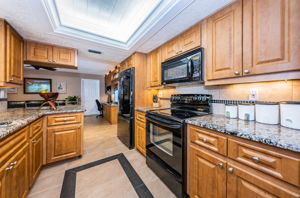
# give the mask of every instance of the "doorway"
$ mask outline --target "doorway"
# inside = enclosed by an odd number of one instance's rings
[[[84,114],[87,115],[95,115],[99,114],[96,102],[95,100],[100,98],[100,82],[99,80],[91,79],[81,79],[81,90],[82,104],[86,110]]]

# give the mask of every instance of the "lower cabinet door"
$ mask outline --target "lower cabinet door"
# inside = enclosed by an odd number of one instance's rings
[[[66,159],[74,157],[81,155],[81,125],[64,125],[62,126],[50,127],[47,131],[47,163],[49,163]]]
[[[217,154],[213,154],[199,147],[189,146],[189,170],[188,177],[189,187],[188,191],[191,198],[226,198],[226,161],[221,157]]]
[[[10,196],[12,197],[21,198],[25,198],[27,195],[29,187],[29,179],[28,181],[29,175],[29,153],[28,146],[25,146],[20,152],[16,154],[16,158],[13,159],[11,163],[12,163],[13,167],[13,179],[12,184],[14,184],[13,187],[12,191],[14,191],[11,194],[16,196]]]
[[[7,169],[8,168],[11,166],[4,166],[0,173],[0,197],[3,198],[9,198],[11,194],[13,186],[12,188],[12,186],[13,176],[12,171]]]
[[[271,198],[275,197],[282,198],[300,198],[300,189],[283,182],[259,172],[252,169],[243,165],[235,163],[228,163],[227,190],[227,198]]]
[[[31,139],[30,152],[30,160],[31,164],[30,169],[30,184],[32,185],[39,173],[43,163],[43,140],[42,133],[40,133]]]
[[[136,123],[136,132],[135,130],[136,138],[136,149],[140,151],[145,157],[146,153],[146,133],[145,124],[138,121]]]

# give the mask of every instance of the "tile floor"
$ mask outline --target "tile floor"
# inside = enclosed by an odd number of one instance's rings
[[[27,198],[58,198],[60,195],[65,170],[89,163],[90,162],[105,158],[116,154],[123,153],[155,198],[175,198],[175,196],[155,174],[147,167],[144,156],[135,150],[130,150],[122,144],[116,136],[117,134],[117,125],[111,125],[106,121],[100,118],[96,119],[94,115],[93,117],[85,117],[84,140],[84,153],[82,157],[49,165],[43,168],[35,183],[32,187]],[[85,180],[81,179],[77,187],[76,192],[79,190],[81,192],[76,194],[76,198],[99,198],[103,197],[107,198],[111,197],[116,198],[118,193],[115,192],[110,194],[109,191],[113,191],[117,190],[111,186],[115,184],[113,178],[106,181],[104,178],[101,186],[103,189],[102,195],[99,191],[99,185],[95,187],[95,182],[86,178]],[[129,185],[127,178],[123,178],[122,180],[117,180],[124,182],[123,189],[128,189],[128,194],[121,197],[127,198],[136,197],[135,193]],[[110,162],[102,165],[106,166],[120,166],[115,164],[115,162]],[[116,177],[118,174],[108,172],[108,177]],[[86,175],[92,174],[93,171],[98,172],[96,167]],[[85,174],[79,174],[79,178],[84,178]],[[85,190],[81,190],[80,189],[85,188]]]

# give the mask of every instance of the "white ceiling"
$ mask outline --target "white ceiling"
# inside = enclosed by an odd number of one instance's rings
[[[158,5],[163,0],[62,0],[49,1],[54,2],[61,25],[75,29],[95,34],[104,37],[126,43],[129,39],[142,23]]]
[[[79,70],[76,72],[95,74],[104,74],[114,67],[115,64],[123,60],[135,51],[147,53],[183,31],[197,22],[227,5],[236,0],[8,0],[0,0],[0,18],[5,18],[24,38],[68,47],[77,48],[79,52],[78,60]],[[100,32],[88,33],[94,30],[83,28],[92,28],[90,24],[86,27],[82,27],[80,23],[74,23],[74,20],[64,20],[57,22],[50,11],[54,2],[63,2],[61,9],[57,4],[57,10],[62,9],[69,10],[63,7],[69,4],[71,12],[69,14],[76,10],[86,17],[99,18],[92,23],[98,23],[101,18],[109,21],[105,23],[113,29],[115,24],[120,23],[119,31],[123,33],[124,25],[129,26],[128,18],[132,17],[131,13],[127,13],[131,9],[136,9],[135,5],[147,5],[149,16],[145,13],[144,18],[138,20],[133,23],[135,27],[130,27],[124,37],[118,37],[119,32],[111,34]],[[88,48],[101,51],[101,55],[92,54],[87,52]],[[134,2],[133,6],[125,7],[121,2]],[[106,37],[122,40],[109,43]],[[78,6],[79,3],[86,3],[87,1],[89,6]],[[133,35],[129,36],[129,40],[125,43],[123,41],[133,32]],[[120,19],[121,12],[128,16]],[[67,27],[71,24],[79,26],[75,28]],[[119,8],[112,8],[115,2]],[[61,10],[63,14],[68,15],[68,13]],[[155,8],[152,12],[150,11],[154,6]],[[135,16],[140,16],[133,12]],[[74,14],[78,18],[80,15]],[[77,32],[81,29],[81,33]],[[110,10],[106,12],[103,10]]]

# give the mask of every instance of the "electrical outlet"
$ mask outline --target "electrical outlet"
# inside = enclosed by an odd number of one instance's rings
[[[258,93],[258,88],[250,88],[249,93],[249,100],[255,101],[259,100]]]
[[[158,97],[163,97],[163,93],[160,91],[158,91]]]

